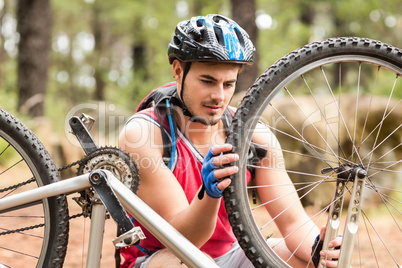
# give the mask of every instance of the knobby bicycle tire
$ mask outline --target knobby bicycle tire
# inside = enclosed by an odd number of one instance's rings
[[[16,262],[25,267],[62,267],[66,253],[69,227],[67,202],[64,194],[42,200],[39,204],[31,204],[24,207],[1,212],[0,229],[3,234],[0,238],[0,263],[9,267],[14,267]],[[48,152],[36,136],[16,118],[0,108],[0,183],[1,189],[0,198],[11,195],[27,187],[34,188],[52,183],[60,180],[60,175]],[[34,225],[45,226],[26,231],[24,227]],[[13,232],[10,230],[18,230]]]
[[[400,112],[402,87],[399,77],[402,73],[402,51],[390,45],[374,40],[350,37],[351,38],[334,38],[309,44],[286,55],[265,71],[256,81],[243,98],[238,108],[229,131],[227,142],[233,144],[233,151],[239,155],[239,173],[231,176],[232,184],[224,191],[224,199],[227,212],[233,230],[242,248],[255,267],[289,267],[286,260],[282,260],[266,242],[267,236],[262,234],[263,227],[258,226],[257,221],[253,216],[254,210],[246,183],[247,158],[249,153],[249,146],[255,128],[258,122],[265,121],[271,131],[285,140],[284,144],[290,147],[292,143],[299,143],[300,151],[292,154],[292,149],[282,149],[286,164],[297,167],[287,171],[290,177],[295,176],[303,177],[307,174],[313,185],[318,185],[314,179],[322,175],[317,172],[306,173],[307,168],[324,169],[329,167],[331,171],[335,170],[335,165],[358,165],[368,169],[370,179],[366,185],[376,190],[385,188],[377,185],[377,173],[384,174],[383,181],[390,181],[394,187],[401,187],[400,176],[401,172],[400,155],[401,119]],[[399,227],[392,237],[395,241],[400,240],[402,223],[400,206],[402,199],[400,188],[387,195],[379,196],[387,200],[381,203],[392,216],[391,222]],[[382,267],[402,264],[401,255],[396,252],[394,246],[384,244],[391,264],[379,265],[384,257],[373,257],[370,264]],[[321,135],[319,123],[326,124],[327,133],[326,138],[334,136],[339,139],[333,150],[328,141],[324,146],[326,151],[319,151],[319,142],[310,141],[313,137]],[[326,103],[320,94],[328,91],[331,100],[325,110],[320,108],[313,110],[304,109],[304,101],[293,105],[297,98],[302,99],[309,94],[313,96],[308,106],[321,106],[321,102]],[[376,89],[363,91],[364,81],[376,81],[367,88],[374,88],[381,83],[381,90],[385,89],[386,79],[391,80],[388,91],[377,93]],[[325,112],[335,111],[336,131],[329,127],[332,123],[324,117]],[[377,124],[374,108],[384,102],[379,121]],[[364,212],[362,223],[368,225],[372,224],[368,210]],[[352,125],[346,142],[341,142],[340,136]],[[356,115],[363,109],[370,110],[362,118]],[[372,156],[381,146],[386,152],[381,152],[380,156]],[[307,201],[311,207],[320,206],[316,200]],[[360,257],[355,266],[370,267],[362,264],[364,260]],[[347,90],[352,87],[348,84],[354,84],[356,93],[350,94]],[[324,214],[329,207],[321,206],[320,211]],[[283,131],[278,127],[283,121],[286,126]],[[384,79],[374,78],[381,71]],[[370,150],[362,149],[368,144],[370,139]],[[330,174],[321,181],[329,182]],[[333,158],[332,150],[340,153]],[[333,191],[323,192],[331,197]],[[298,166],[293,163],[299,161],[304,164]],[[288,127],[294,118],[294,127]],[[372,100],[365,97],[371,92]],[[277,111],[284,106],[283,114]],[[300,199],[304,198],[305,194],[299,193]],[[302,161],[294,156],[307,158]],[[313,121],[313,115],[321,120]],[[275,112],[278,117],[270,119]],[[300,124],[297,117],[304,118]],[[263,110],[268,107],[268,116]],[[350,118],[353,124],[345,123]],[[290,93],[293,88],[297,89],[295,93]],[[371,244],[372,249],[375,253],[375,245]],[[286,159],[289,154],[295,158]],[[389,130],[385,130],[385,126],[391,126]],[[382,147],[387,142],[390,147]],[[318,85],[320,78],[324,82]],[[341,113],[351,115],[343,117]],[[359,131],[363,132],[359,140]],[[331,80],[330,73],[335,73]],[[338,86],[331,86],[336,81]],[[303,93],[296,93],[303,88]],[[261,121],[261,114],[266,115]],[[352,72],[354,65],[357,70]],[[355,78],[355,83],[349,82]],[[369,125],[375,125],[370,130]],[[336,171],[331,176],[337,176]],[[319,93],[315,94],[315,87]],[[383,98],[377,96],[385,94]],[[383,226],[378,229],[388,228]]]

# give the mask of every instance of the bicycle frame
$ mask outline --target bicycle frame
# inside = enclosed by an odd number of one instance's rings
[[[109,184],[125,209],[160,241],[164,245],[175,253],[177,257],[190,267],[218,267],[213,261],[204,254],[160,216],[147,205],[121,182],[109,171],[102,170],[106,175]],[[68,179],[30,190],[0,199],[0,212],[19,206],[25,206],[39,201],[44,198],[81,191],[92,187],[89,178],[91,174],[86,174]],[[106,210],[104,205],[100,202],[93,204],[91,219],[91,227],[88,248],[87,267],[99,267],[100,263]]]

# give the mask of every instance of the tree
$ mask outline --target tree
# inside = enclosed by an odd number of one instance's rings
[[[105,35],[107,24],[102,21],[102,16],[100,15],[104,12],[100,6],[99,1],[96,1],[93,6],[93,15],[92,30],[94,37],[95,43],[94,52],[96,59],[100,59],[103,55],[105,49]],[[95,87],[94,98],[98,100],[105,100],[105,93],[106,81],[104,80],[106,69],[101,67],[95,59],[94,69],[95,69],[94,75],[95,83]]]
[[[256,47],[257,43],[257,39],[258,35],[257,27],[255,22],[256,18],[256,5],[255,0],[243,1],[245,0],[231,0],[232,12],[232,16],[233,20],[237,22],[249,35],[251,40]],[[258,52],[256,51],[254,55],[254,64],[245,68],[244,72],[240,75],[237,84],[236,91],[238,92],[247,90],[254,82],[259,74],[258,65]]]
[[[20,35],[20,39],[18,47],[19,52],[18,57],[18,76],[17,85],[19,93],[18,108],[21,112],[30,114],[33,116],[43,116],[44,112],[44,101],[47,85],[48,78],[47,74],[49,62],[49,58],[51,34],[51,27],[52,23],[50,1],[48,0],[38,0],[34,1],[26,0],[19,0],[17,6],[17,17],[18,25],[17,30]]]

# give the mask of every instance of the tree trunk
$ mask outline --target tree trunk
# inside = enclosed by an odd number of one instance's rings
[[[19,93],[18,108],[21,112],[35,116],[42,116],[44,113],[44,101],[46,93],[47,83],[47,75],[49,59],[51,36],[51,27],[52,23],[50,1],[48,0],[18,0],[17,11],[18,31],[20,35],[20,39],[18,47],[19,52],[18,57],[18,76],[17,85]]]
[[[134,83],[133,93],[132,98],[136,99],[140,96],[141,92],[142,86],[141,84],[150,80],[152,76],[149,71],[149,67],[147,58],[148,48],[146,40],[144,36],[144,30],[142,21],[143,17],[138,17],[134,22],[134,26],[137,30],[132,47],[133,71],[134,76],[134,80],[139,82]]]
[[[238,23],[249,35],[252,42],[256,47],[258,36],[258,30],[255,22],[256,16],[256,5],[255,0],[250,0],[246,1],[242,0],[231,0],[232,12],[232,19]],[[237,84],[236,91],[237,92],[248,90],[251,85],[252,85],[259,74],[258,63],[258,55],[257,50],[254,54],[254,61],[253,65],[246,67],[243,72],[239,77]]]
[[[101,7],[101,3],[97,0],[94,5],[93,12],[94,17],[93,22],[92,29],[95,41],[95,45],[94,50],[95,48],[94,58],[95,60],[93,64],[95,69],[94,77],[95,81],[95,87],[94,98],[97,100],[105,100],[105,93],[106,83],[105,78],[107,75],[107,70],[103,67],[99,65],[99,59],[103,57],[104,52],[107,40],[106,41],[107,35],[107,23],[101,20],[101,16],[103,11]]]

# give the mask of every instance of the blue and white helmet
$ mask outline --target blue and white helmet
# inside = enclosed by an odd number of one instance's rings
[[[189,20],[178,23],[171,41],[168,48],[169,61],[171,65],[176,58],[184,62],[201,61],[214,61],[233,62],[247,64],[252,62],[255,48],[245,30],[240,27],[237,23],[232,20],[221,15],[209,14],[210,15],[194,17]]]

